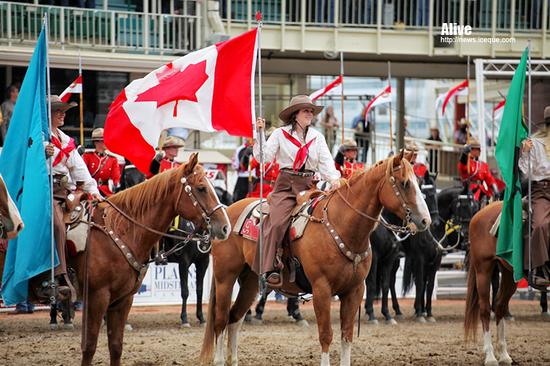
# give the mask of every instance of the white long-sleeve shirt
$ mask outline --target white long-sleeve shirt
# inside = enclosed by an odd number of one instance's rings
[[[68,157],[64,155],[59,163],[52,168],[53,174],[56,175],[63,175],[68,176],[71,189],[73,191],[76,187],[76,182],[84,182],[83,189],[86,193],[99,194],[99,191],[97,187],[97,183],[91,176],[82,158],[76,149],[75,149],[70,152]],[[62,148],[66,148],[70,141],[70,137],[68,136],[60,130],[58,130]],[[57,156],[60,154],[60,150],[54,146],[54,154],[50,159],[56,160]],[[48,170],[50,165],[48,160]]]
[[[531,179],[534,181],[550,180],[550,159],[547,154],[545,148],[545,143],[543,139],[535,137],[532,137],[533,146],[529,153],[523,152],[520,157],[518,163],[519,167],[524,174],[528,175],[528,158],[531,154]]]
[[[309,147],[308,157],[304,168],[320,174],[321,179],[328,181],[334,180],[339,178],[340,174],[335,167],[335,164],[327,145],[324,136],[313,128],[309,128],[305,140],[306,143],[315,138],[315,140]],[[268,140],[263,142],[263,162],[270,162],[275,159],[281,169],[285,168],[292,169],[294,164],[295,157],[299,148],[285,137],[282,131],[283,129],[299,141],[296,131],[291,133],[291,126],[287,125],[276,129],[270,136]],[[259,142],[255,141],[253,148],[253,153],[256,160],[260,161],[260,155]]]

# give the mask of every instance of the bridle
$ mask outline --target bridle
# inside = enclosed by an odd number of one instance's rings
[[[392,168],[392,163],[388,161],[388,164],[386,172],[386,176],[395,195],[400,202],[401,206],[405,212],[405,226],[412,234],[414,231],[410,229],[412,222],[411,214],[412,210],[409,205],[405,199],[405,195],[397,183],[397,181],[393,173],[404,168],[401,163],[397,168]]]

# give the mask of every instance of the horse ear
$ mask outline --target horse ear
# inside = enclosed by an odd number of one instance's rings
[[[409,150],[407,150],[404,154],[404,158],[410,162],[411,162],[414,155],[414,152]]]
[[[198,153],[194,152],[196,153],[192,153],[188,161],[185,165],[184,175],[188,175],[192,173],[194,170],[194,169],[198,162]]]
[[[394,156],[393,161],[393,166],[396,167],[400,166],[401,164],[401,162],[404,156],[404,151],[405,150],[401,149],[398,155]]]

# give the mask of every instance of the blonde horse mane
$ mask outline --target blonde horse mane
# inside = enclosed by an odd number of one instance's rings
[[[394,155],[385,159],[380,160],[367,170],[361,171],[354,171],[351,177],[343,182],[346,183],[341,187],[347,186],[351,186],[360,179],[365,176],[369,176],[372,174],[378,173],[380,169],[387,169],[389,164],[393,164]],[[414,174],[412,166],[408,160],[402,157],[401,163],[405,171],[407,180],[411,178]]]

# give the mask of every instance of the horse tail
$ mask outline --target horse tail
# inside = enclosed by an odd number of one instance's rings
[[[468,272],[468,284],[466,300],[466,304],[464,324],[464,330],[465,340],[467,341],[471,340],[475,341],[476,339],[477,329],[480,316],[479,299],[477,288],[476,277],[476,271],[472,266]]]
[[[414,274],[413,273],[413,261],[411,257],[411,256],[415,254],[411,254],[406,256],[405,260],[405,264],[403,272],[402,293],[404,297],[409,291],[412,287]]]
[[[212,280],[209,301],[206,327],[204,335],[201,351],[199,359],[202,365],[211,363],[213,354],[215,335],[215,308],[216,304],[215,285],[215,280],[213,275]]]

